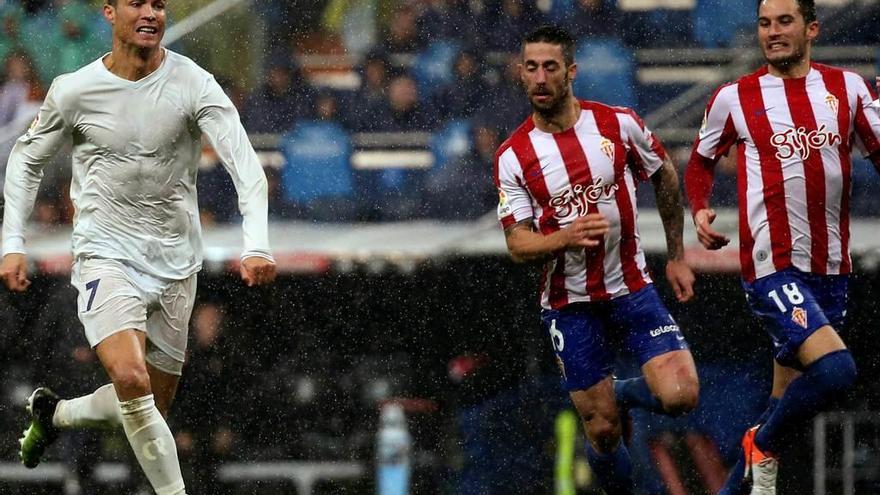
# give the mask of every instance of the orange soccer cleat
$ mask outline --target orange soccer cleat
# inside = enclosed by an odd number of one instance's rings
[[[755,443],[755,436],[760,426],[759,424],[745,431],[742,441],[742,446],[746,464],[745,473],[745,477],[751,479],[752,483],[750,495],[776,495],[776,481],[778,469],[778,459],[770,453],[762,451]]]

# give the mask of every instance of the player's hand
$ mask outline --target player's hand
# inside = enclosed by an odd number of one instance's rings
[[[712,228],[711,225],[714,221],[716,217],[716,213],[711,209],[701,209],[694,215],[694,221],[698,238],[700,242],[706,249],[713,250],[717,250],[725,246],[730,242],[729,238],[721,234]]]
[[[276,265],[271,261],[265,258],[257,256],[250,256],[243,259],[241,263],[240,273],[243,281],[249,287],[267,284],[273,282],[276,276]]]
[[[688,302],[694,295],[693,288],[695,277],[690,267],[682,260],[668,260],[666,267],[666,276],[669,283],[673,290],[678,301],[682,303]]]
[[[12,291],[21,292],[25,291],[32,282],[27,277],[27,260],[25,255],[20,253],[11,253],[4,256],[0,268],[0,278],[7,287]]]
[[[564,229],[567,239],[566,245],[573,248],[582,247],[594,247],[602,244],[602,236],[608,233],[610,225],[607,219],[601,213],[592,213],[584,216],[579,216],[569,225]]]

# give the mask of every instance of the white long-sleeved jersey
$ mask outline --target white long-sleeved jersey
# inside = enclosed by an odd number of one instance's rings
[[[124,80],[107,70],[101,58],[77,71],[55,79],[32,127],[17,141],[10,155],[4,189],[5,200],[2,253],[25,253],[25,227],[35,202],[43,167],[70,135],[73,139],[73,166],[71,196],[75,209],[72,244],[74,258],[103,258],[120,260],[145,273],[167,279],[183,279],[200,270],[202,261],[202,243],[196,191],[197,166],[201,150],[201,134],[205,134],[232,178],[239,197],[239,208],[243,216],[244,250],[242,257],[260,256],[271,260],[267,228],[267,188],[265,175],[233,105],[212,76],[188,58],[166,49],[164,61],[156,71],[137,81]]]

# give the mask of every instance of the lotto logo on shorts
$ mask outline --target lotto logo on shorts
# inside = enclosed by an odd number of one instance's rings
[[[792,310],[792,320],[801,327],[806,328],[808,323],[806,310],[800,307],[794,307]]]

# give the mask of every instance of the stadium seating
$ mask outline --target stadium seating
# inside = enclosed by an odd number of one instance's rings
[[[636,103],[634,84],[635,61],[633,53],[618,40],[614,39],[589,39],[579,43],[576,50],[576,61],[579,67],[578,75],[573,84],[574,93],[577,97],[620,106],[634,107]]]

